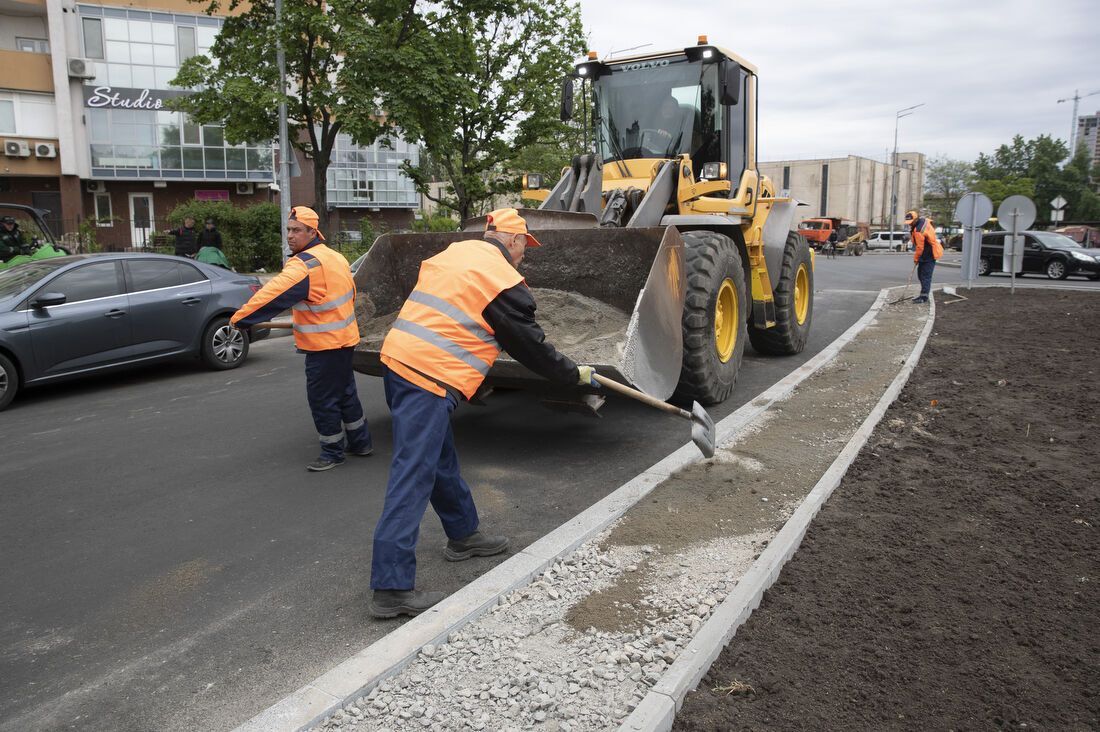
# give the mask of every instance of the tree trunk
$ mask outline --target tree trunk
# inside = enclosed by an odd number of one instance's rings
[[[329,232],[329,213],[327,203],[327,171],[330,161],[328,155],[320,155],[313,161],[314,175],[313,179],[314,189],[314,209],[317,213],[319,218],[319,229],[327,239],[331,239],[335,232]]]

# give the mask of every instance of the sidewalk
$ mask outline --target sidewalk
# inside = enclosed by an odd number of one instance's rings
[[[705,670],[722,645],[701,653],[693,639],[715,613],[728,613],[743,597],[766,549],[868,418],[927,332],[929,309],[906,304],[887,306],[885,292],[870,312],[835,345],[719,424],[719,451],[714,459],[704,461],[690,443],[570,522],[447,599],[247,723],[240,729],[297,729],[330,715],[323,729],[540,729],[570,731],[613,728],[629,719],[628,729],[651,729],[674,703],[667,686],[683,686],[679,699],[698,680],[682,673],[685,663]],[[758,598],[740,612],[746,617]]]

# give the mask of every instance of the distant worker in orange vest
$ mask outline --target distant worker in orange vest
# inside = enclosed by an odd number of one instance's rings
[[[917,267],[917,274],[921,287],[920,295],[913,299],[913,303],[928,303],[930,294],[933,273],[937,259],[942,258],[943,248],[936,236],[932,223],[928,219],[919,216],[917,211],[911,210],[906,213],[905,221],[910,227],[912,241],[914,245],[914,262]]]
[[[380,618],[419,614],[443,598],[444,592],[415,591],[416,547],[420,523],[430,501],[449,540],[443,554],[446,560],[457,561],[504,552],[510,543],[507,537],[482,534],[471,491],[460,475],[450,418],[459,400],[473,398],[500,352],[506,351],[521,364],[555,383],[595,386],[592,366],[578,366],[548,343],[535,318],[536,302],[517,269],[527,248],[540,246],[515,208],[504,208],[489,213],[484,238],[459,241],[421,263],[418,280],[381,348],[386,399],[392,413],[394,442],[392,462],[383,510],[374,533],[372,563],[370,612]]]
[[[241,329],[269,320],[288,308],[292,308],[293,334],[297,349],[305,354],[307,397],[320,442],[320,456],[306,467],[315,472],[329,470],[344,462],[345,449],[353,455],[366,456],[372,453],[371,435],[357,393],[352,364],[354,349],[359,342],[359,332],[354,313],[355,286],[348,262],[343,255],[327,247],[319,230],[316,211],[303,206],[292,207],[287,226],[287,237],[292,254],[281,271],[232,316],[231,324]]]

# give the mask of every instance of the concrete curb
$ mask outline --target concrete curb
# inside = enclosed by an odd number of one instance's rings
[[[910,355],[895,378],[844,448],[790,518],[729,595],[718,607],[646,696],[619,728],[620,732],[663,732],[670,729],[687,693],[693,689],[760,602],[764,593],[778,577],[783,566],[797,550],[813,518],[841,480],[891,403],[895,400],[911,374],[926,344],[935,321],[935,303],[932,299],[930,316]]]
[[[688,442],[589,508],[469,584],[427,612],[411,620],[236,728],[236,732],[277,732],[305,729],[319,722],[339,708],[364,695],[385,679],[398,673],[414,659],[424,645],[441,643],[450,635],[495,606],[499,597],[529,583],[531,579],[621,517],[624,513],[676,470],[703,459],[695,446]],[[867,312],[827,347],[747,404],[718,422],[716,426],[718,444],[726,443],[774,403],[788,396],[799,384],[829,362],[870,323],[887,302],[888,289],[883,289]],[[671,706],[669,720],[674,716],[677,704],[665,696]]]

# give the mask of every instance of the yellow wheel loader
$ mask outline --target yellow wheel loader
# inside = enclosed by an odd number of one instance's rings
[[[746,342],[763,354],[786,355],[801,352],[807,340],[813,312],[813,255],[802,237],[790,229],[798,201],[777,194],[773,183],[757,171],[757,71],[750,63],[700,37],[696,46],[602,62],[591,52],[562,87],[562,119],[574,119],[575,88],[581,91],[581,121],[591,142],[590,152],[575,156],[553,188],[543,188],[537,176],[525,176],[523,196],[540,206],[520,211],[544,246],[528,251],[520,269],[530,287],[567,292],[623,311],[624,326],[615,347],[593,363],[601,373],[629,383],[657,398],[714,405],[726,399],[734,389]],[[485,226],[483,218],[469,220],[458,234],[385,234],[375,242],[356,274],[359,320],[364,339],[356,353],[355,366],[360,372],[379,375],[380,323],[398,310],[416,282],[420,262],[458,240],[477,237]],[[603,396],[583,387],[564,391],[503,356],[491,369],[485,385],[536,390],[550,406],[594,412]],[[548,327],[548,339],[570,356],[585,345],[558,341]],[[540,321],[552,314],[536,291]]]

